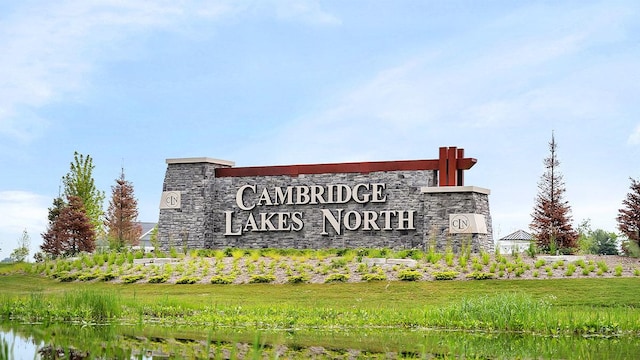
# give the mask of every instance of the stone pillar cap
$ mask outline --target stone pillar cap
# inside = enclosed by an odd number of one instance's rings
[[[189,158],[176,158],[166,159],[166,164],[178,164],[201,163],[210,163],[225,166],[231,167],[235,166],[235,162],[231,161],[211,158],[205,157],[193,157]]]

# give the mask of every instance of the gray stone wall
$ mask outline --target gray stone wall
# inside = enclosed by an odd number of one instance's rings
[[[407,248],[425,248],[434,242],[440,251],[449,245],[458,252],[462,244],[469,243],[474,251],[491,250],[493,245],[488,195],[474,192],[450,193],[423,193],[420,188],[436,186],[437,173],[430,170],[373,172],[365,174],[356,173],[304,174],[296,176],[215,177],[215,168],[225,165],[204,162],[168,164],[163,191],[181,191],[181,209],[161,209],[160,214],[158,234],[162,247],[213,248],[237,247],[242,248],[370,248],[388,247],[396,249]],[[258,194],[246,190],[243,200],[247,205],[255,203],[265,187],[272,194],[274,187],[344,185],[352,187],[358,184],[372,184],[385,183],[384,193],[386,201],[360,204],[352,200],[344,204],[262,205],[248,211],[240,209],[236,202],[236,195],[239,188],[245,185],[255,185]],[[237,233],[243,229],[251,213],[256,220],[271,213],[290,213],[299,212],[304,226],[300,231],[248,231],[238,235],[225,235],[225,232]],[[377,222],[381,230],[365,229],[362,225],[354,231],[341,227],[342,234],[338,234],[323,216],[322,209],[329,211],[336,217],[341,209],[343,215],[350,211],[375,213],[380,217]],[[448,215],[457,213],[476,213],[485,215],[489,234],[448,235]],[[397,217],[390,216],[392,230],[383,230],[385,221],[381,213],[390,211],[412,211],[414,229],[400,229]],[[355,215],[348,219],[353,227]],[[328,232],[322,235],[323,228]]]
[[[377,247],[412,248],[421,246],[423,239],[423,208],[419,188],[434,184],[433,171],[406,171],[378,172],[366,174],[353,173],[288,176],[239,177],[216,178],[216,202],[217,210],[212,213],[212,223],[218,224],[211,245],[216,248],[227,247],[242,247],[257,248],[266,247],[289,248],[332,248]],[[386,187],[384,193],[388,199],[382,203],[373,203],[359,204],[354,201],[344,204],[288,205],[257,207],[251,211],[242,211],[236,204],[236,192],[243,184],[256,185],[257,190],[300,185],[310,186],[315,185],[321,186],[342,184],[352,187],[360,183],[384,183]],[[341,235],[336,234],[323,219],[321,209],[330,210],[336,217],[339,209],[343,209],[342,215],[350,210],[379,212],[386,210],[414,211],[414,230],[359,230],[353,231],[345,229]],[[256,219],[264,212],[303,212],[304,229],[300,231],[278,232],[248,232],[240,236],[219,236],[224,232],[225,218],[224,211],[233,211],[233,228],[236,232],[246,221],[251,212]],[[324,226],[330,235],[320,235]],[[255,202],[255,195],[252,199],[247,199],[247,203]],[[381,226],[384,222],[381,217],[378,222]],[[398,219],[392,219],[392,225]]]
[[[488,194],[470,191],[458,192],[427,193],[423,194],[424,198],[424,217],[425,241],[428,246],[435,246],[438,251],[443,252],[450,246],[454,252],[459,252],[462,246],[471,246],[472,252],[476,252],[484,251],[493,252],[494,248],[494,243],[492,233],[492,224],[489,206]],[[449,214],[474,213],[484,215],[486,220],[487,230],[487,234],[449,234]]]
[[[215,202],[214,194],[215,182],[215,169],[222,165],[205,162],[198,163],[184,163],[168,164],[163,186],[163,191],[179,191],[181,195],[181,209],[161,209],[159,214],[158,233],[158,239],[161,245],[165,250],[172,246],[183,248],[202,248],[206,247],[205,239],[211,236],[214,226],[211,222],[211,215]]]

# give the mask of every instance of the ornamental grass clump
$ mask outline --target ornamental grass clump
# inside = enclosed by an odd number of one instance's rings
[[[565,270],[565,275],[568,276],[572,276],[576,269],[576,265],[572,263],[570,263],[567,267],[566,272]]]
[[[623,269],[622,265],[618,264],[614,269],[615,272],[614,275],[619,277],[620,275],[621,277]]]
[[[608,266],[606,262],[604,261],[598,261],[596,265],[597,265],[598,269],[602,271],[599,271],[599,274],[608,272]]]

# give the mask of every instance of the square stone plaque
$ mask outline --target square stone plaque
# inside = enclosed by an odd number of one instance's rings
[[[181,209],[181,195],[180,191],[164,191],[161,198],[160,209]]]

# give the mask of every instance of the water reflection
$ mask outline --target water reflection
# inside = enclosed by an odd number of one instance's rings
[[[369,329],[298,331],[249,331],[229,328],[219,329],[168,328],[164,327],[72,324],[26,324],[6,323],[0,325],[0,359],[109,359],[212,358],[216,359],[275,358],[285,359],[306,358],[379,358],[476,358],[499,359],[503,358],[624,359],[633,358],[640,353],[640,339],[633,336],[611,338],[591,337],[548,337],[520,334],[447,332],[419,330]]]

